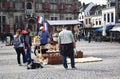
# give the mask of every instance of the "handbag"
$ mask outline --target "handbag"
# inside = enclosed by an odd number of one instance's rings
[[[82,58],[83,56],[83,52],[82,51],[75,48],[74,50],[74,54],[75,58]]]

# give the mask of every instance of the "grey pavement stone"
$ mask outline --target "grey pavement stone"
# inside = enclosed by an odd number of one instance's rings
[[[76,63],[77,70],[72,70],[69,63],[69,66],[68,64],[69,70],[65,70],[62,65],[63,64],[57,65],[44,65],[44,67],[42,70],[41,68],[32,70],[28,70],[27,71],[26,66],[19,66],[17,65],[16,54],[14,50],[13,46],[4,46],[4,44],[0,43],[0,79],[120,79],[120,59],[120,43],[114,42],[113,43],[107,42],[93,42],[89,43],[86,41],[79,41],[81,42],[77,42],[77,49],[83,51],[84,55],[84,57],[90,57],[88,56],[98,57],[103,59],[103,61],[96,62],[80,63]],[[34,57],[33,53],[32,56],[33,57]]]

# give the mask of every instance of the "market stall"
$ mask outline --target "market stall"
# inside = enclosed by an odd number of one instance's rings
[[[118,26],[114,27],[110,30],[110,41],[113,42],[111,41],[116,41],[120,42],[120,27]]]
[[[40,54],[38,58],[41,59],[39,58],[44,59],[48,59],[48,64],[61,64],[62,62],[62,57],[59,50],[57,42],[58,34],[62,29],[63,24],[64,25],[69,26],[71,26],[72,29],[74,30],[74,26],[73,28],[72,26],[79,25],[81,23],[79,21],[75,20],[47,20],[48,25],[49,23],[48,30],[51,36],[49,44],[48,44],[44,46],[40,46],[40,50],[39,48],[40,52]],[[83,56],[83,52],[79,51],[78,55],[77,53],[75,57],[78,58],[82,57]],[[34,43],[32,44],[37,45],[39,45],[41,43],[36,41],[38,41],[38,37],[36,40],[34,38]],[[47,49],[47,51],[46,52],[42,52],[41,50],[43,49]]]
[[[70,26],[73,31],[74,31],[74,26],[78,25],[76,26],[78,26],[82,23],[77,20],[47,20],[47,22],[49,26],[49,32],[51,33],[60,32],[62,30],[62,26]]]

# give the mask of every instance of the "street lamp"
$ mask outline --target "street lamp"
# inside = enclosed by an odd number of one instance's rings
[[[102,34],[104,36],[106,36],[106,22],[104,21]]]

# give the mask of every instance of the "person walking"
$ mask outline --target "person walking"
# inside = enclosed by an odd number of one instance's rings
[[[91,41],[91,34],[92,33],[88,32],[88,43],[92,42]]]
[[[20,66],[22,65],[21,61],[20,57],[21,59],[21,53],[23,57],[22,57],[24,65],[26,63],[26,59],[25,54],[23,43],[21,36],[21,30],[19,28],[16,32],[16,34],[14,36],[13,43],[15,50],[17,54],[17,61]]]
[[[71,61],[71,65],[72,69],[76,69],[74,59],[74,49],[76,46],[75,40],[72,32],[73,31],[67,30],[67,27],[63,27],[62,31],[59,33],[58,38],[58,46],[60,50],[61,54],[63,57],[63,65],[65,69],[68,69],[67,61],[67,57],[69,57]]]

